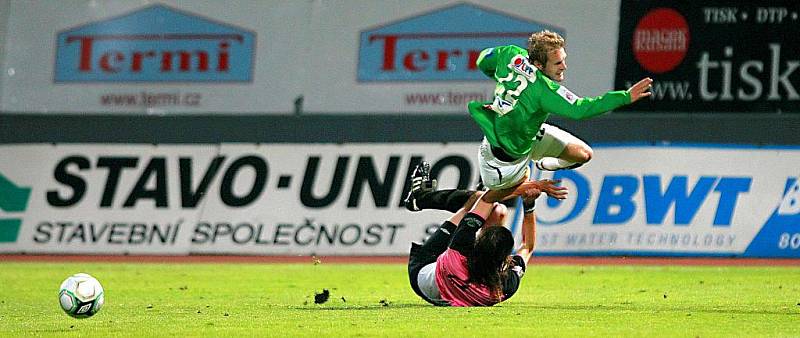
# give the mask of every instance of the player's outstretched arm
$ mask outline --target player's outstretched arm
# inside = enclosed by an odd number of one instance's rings
[[[653,80],[648,77],[641,80],[635,84],[627,90],[630,95],[631,99],[631,104],[641,99],[652,95],[652,92],[649,91],[652,87]]]
[[[501,199],[503,201],[509,200],[521,196],[526,199],[537,199],[540,193],[544,193],[553,198],[560,200],[566,199],[568,192],[568,188],[558,185],[562,182],[559,180],[543,179],[545,180],[537,180],[525,182],[524,187],[521,183],[511,188],[505,189],[506,192],[514,191],[518,189],[517,193],[510,193]],[[532,193],[526,194],[523,192],[528,188],[533,188],[533,190],[538,192],[534,194]]]
[[[521,183],[509,188],[498,190],[488,190],[480,199],[481,202],[490,203],[499,202],[504,200],[521,196],[524,198],[537,198],[542,192],[539,188],[539,181],[525,181]]]
[[[613,91],[608,92],[603,95],[594,97],[579,97],[561,85],[545,77],[540,78],[545,87],[540,98],[541,110],[547,113],[559,115],[573,119],[582,120],[606,113],[610,111],[631,103],[631,93],[625,90]]]
[[[521,256],[526,265],[532,254],[534,249],[535,244],[536,236],[535,230],[536,226],[535,214],[525,214],[526,220],[522,222],[522,242],[517,250],[517,255]]]
[[[517,250],[516,255],[518,255],[522,258],[523,262],[527,265],[532,255],[533,251],[533,249],[528,247],[524,242],[521,247]]]
[[[543,180],[533,181],[537,189],[546,194],[550,197],[560,200],[566,199],[568,192],[568,188],[558,185],[562,182],[559,180],[555,180],[545,179]]]

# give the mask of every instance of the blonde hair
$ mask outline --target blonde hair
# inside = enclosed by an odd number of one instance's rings
[[[563,37],[557,33],[548,30],[533,33],[529,38],[528,43],[528,49],[529,59],[531,63],[538,61],[543,65],[547,65],[547,54],[553,51],[565,47],[565,41]]]

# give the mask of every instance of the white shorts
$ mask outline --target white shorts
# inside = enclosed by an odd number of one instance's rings
[[[545,157],[558,157],[569,143],[583,144],[583,141],[571,134],[557,127],[545,123],[542,124],[540,134],[543,134],[540,140],[535,142],[529,154],[518,159],[512,162],[507,162],[497,159],[492,152],[491,147],[486,138],[483,139],[479,151],[479,167],[481,178],[485,186],[490,189],[502,189],[511,187],[524,178],[528,177],[529,173],[528,169],[530,161],[540,160]]]
[[[417,280],[420,291],[426,296],[430,299],[436,301],[442,301],[441,297],[440,292],[437,285],[435,276],[437,263],[435,262],[427,265],[422,268],[417,276]]]

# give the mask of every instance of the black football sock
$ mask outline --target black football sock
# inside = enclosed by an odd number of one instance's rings
[[[428,191],[424,190],[417,195],[416,200],[417,206],[421,209],[446,210],[454,213],[461,209],[468,200],[476,191],[469,190],[447,189],[446,190]]]

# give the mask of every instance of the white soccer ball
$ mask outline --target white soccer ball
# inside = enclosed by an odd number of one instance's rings
[[[76,318],[85,318],[90,317],[97,313],[102,307],[104,303],[104,292],[103,288],[97,279],[85,273],[79,273],[71,276],[62,282],[59,293],[59,302],[62,309],[69,315]]]

